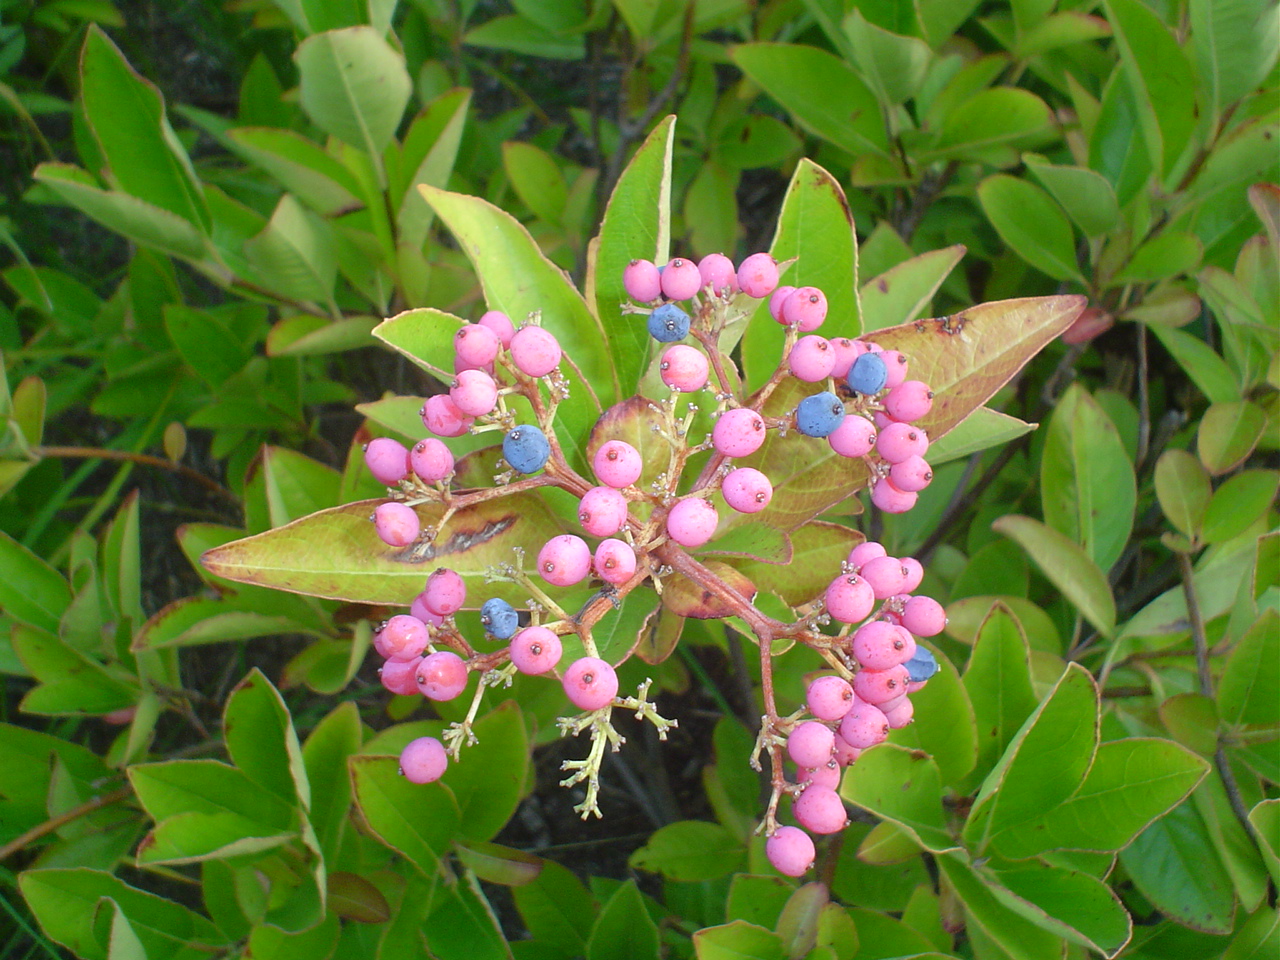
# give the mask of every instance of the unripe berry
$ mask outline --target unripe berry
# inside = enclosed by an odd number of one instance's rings
[[[850,458],[859,458],[868,454],[873,449],[877,434],[873,422],[862,415],[849,415],[844,418],[839,425],[827,438],[832,450],[839,455]]]
[[[466,324],[458,330],[454,338],[454,347],[457,357],[473,368],[482,368],[494,361],[502,345],[498,335],[495,331],[481,324]]]
[[[597,546],[593,560],[593,565],[596,575],[608,583],[616,585],[624,583],[634,575],[637,564],[634,549],[625,541],[613,538],[604,540]]]
[[[420,533],[420,523],[416,510],[403,503],[393,501],[381,504],[374,509],[373,519],[378,537],[385,543],[394,547],[404,547],[413,543]]]
[[[408,452],[402,444],[392,438],[376,438],[366,445],[363,452],[366,465],[377,480],[388,486],[393,486],[406,476],[409,470]]]
[[[841,719],[848,711],[853,704],[854,696],[851,685],[841,677],[833,675],[826,675],[816,679],[808,686],[806,694],[806,704],[810,712],[818,719],[832,721]]]
[[[759,413],[745,408],[736,408],[724,412],[716,421],[712,434],[712,442],[716,451],[728,457],[745,457],[755,452],[763,444],[766,434],[765,424]]]
[[[862,670],[855,675],[853,683],[855,694],[862,700],[870,704],[877,704],[890,700],[904,692],[909,678],[906,668],[900,664],[881,671]]]
[[[866,395],[874,395],[884,388],[887,377],[887,368],[880,354],[867,353],[855,359],[848,373],[847,383],[850,390]]]
[[[885,670],[903,663],[915,652],[915,643],[910,634],[895,624],[884,620],[874,620],[861,626],[852,636],[851,650],[859,665],[868,670]]]
[[[918,380],[907,380],[890,390],[883,399],[885,411],[895,420],[906,422],[917,420],[927,415],[932,407],[934,394],[926,384]]]
[[[904,594],[911,594],[919,587],[923,579],[924,573],[923,567],[917,559],[905,556],[901,561],[903,568],[907,570],[907,576],[902,589]]]
[[[917,492],[927,487],[934,477],[930,466],[924,458],[915,455],[892,465],[889,474],[889,478],[897,489],[907,492]]]
[[[463,413],[447,394],[437,394],[427,399],[421,411],[421,416],[424,424],[429,431],[439,437],[457,437],[467,433],[475,419]]]
[[[770,294],[778,285],[779,273],[777,263],[770,254],[762,252],[750,255],[740,263],[737,273],[738,284],[741,290],[749,296],[756,299],[762,299]]]
[[[874,558],[887,556],[887,552],[884,546],[876,541],[864,541],[853,548],[848,555],[847,562],[853,567],[856,573],[866,563]]]
[[[647,330],[657,342],[670,343],[680,340],[688,335],[691,321],[689,315],[674,303],[666,303],[652,310],[647,321]]]
[[[886,350],[879,354],[886,366],[886,379],[885,388],[891,390],[906,380],[908,364],[906,357],[898,351],[892,350]]]
[[[415,617],[427,625],[437,627],[443,624],[445,618],[431,611],[425,604],[425,590],[416,596],[410,607],[410,615]]]
[[[870,559],[863,563],[859,571],[860,575],[871,585],[877,600],[884,600],[901,592],[907,575],[902,566],[901,561],[893,557],[885,556]]]
[[[819,767],[830,760],[834,744],[834,734],[830,728],[818,721],[805,721],[796,726],[788,737],[786,746],[789,758],[800,767]]]
[[[838,789],[841,777],[842,768],[833,758],[815,768],[802,767],[797,769],[797,782],[814,786],[819,786],[834,790]],[[835,740],[839,738],[833,736],[833,751]]]
[[[779,285],[772,293],[769,298],[768,307],[770,314],[775,321],[786,326],[786,321],[783,316],[783,305],[787,299],[796,288],[789,285]]]
[[[463,606],[466,596],[466,586],[462,576],[455,571],[447,568],[438,568],[429,575],[422,597],[427,608],[441,617],[451,616]]]
[[[544,580],[556,586],[570,586],[579,582],[585,578],[591,569],[591,550],[584,540],[574,535],[561,535],[552,538],[545,543],[537,556],[537,570]]]
[[[657,299],[662,295],[661,282],[661,275],[655,264],[645,259],[631,260],[624,270],[623,275],[624,288],[629,297],[640,302],[649,302]]]
[[[375,649],[384,659],[404,661],[412,660],[420,656],[426,648],[430,639],[428,631],[424,623],[411,615],[402,614],[391,617],[377,634],[374,640]]]
[[[440,741],[432,737],[421,737],[410,742],[401,753],[399,761],[400,773],[411,782],[418,784],[426,784],[439,780],[447,768],[448,760],[446,750]]]
[[[912,456],[924,456],[929,444],[926,432],[917,426],[905,423],[891,422],[880,429],[876,441],[876,449],[882,458],[891,464],[901,462]]]
[[[497,383],[483,370],[473,369],[463,371],[457,374],[451,384],[449,395],[457,407],[463,414],[473,417],[486,415],[495,408],[497,400]]]
[[[770,503],[773,493],[773,487],[767,476],[759,470],[749,467],[740,467],[729,472],[722,482],[721,488],[727,504],[736,511],[749,514],[756,513],[764,509]]]
[[[643,463],[639,451],[629,443],[621,440],[609,440],[600,447],[593,458],[593,469],[600,482],[616,489],[622,489],[634,483],[640,478],[643,467]]]
[[[607,537],[612,536],[622,530],[626,523],[628,515],[628,503],[625,497],[616,489],[606,486],[599,486],[593,488],[583,495],[579,505],[578,517],[586,533],[595,537]]]
[[[702,286],[702,281],[698,266],[693,261],[677,257],[670,260],[661,274],[662,293],[670,300],[686,300],[692,298]]]
[[[737,291],[737,283],[736,272],[732,262],[728,257],[720,253],[711,253],[699,260],[698,267],[702,288],[710,287],[714,295],[723,297],[731,295]]]
[[[842,720],[839,727],[839,737],[852,747],[862,750],[883,742],[887,737],[890,728],[884,714],[874,705],[860,699]]]
[[[481,607],[480,620],[487,633],[500,640],[506,640],[512,637],[518,628],[519,622],[518,613],[512,605],[503,599],[494,597],[486,600]]]
[[[857,623],[869,616],[874,606],[875,600],[872,588],[863,578],[855,574],[840,574],[828,587],[824,596],[827,612],[836,620],[846,623]]]
[[[690,497],[679,501],[672,507],[667,517],[666,528],[668,536],[677,543],[686,547],[695,548],[707,542],[714,535],[718,522],[718,514],[714,506],[708,501],[699,497]]]
[[[848,767],[856,761],[862,752],[861,748],[854,747],[845,740],[843,736],[837,735],[833,755],[833,759],[841,768]]]
[[[833,393],[825,391],[800,400],[796,413],[796,425],[798,432],[807,436],[818,438],[826,438],[837,429],[846,417],[843,401]]]
[[[918,493],[902,491],[895,487],[887,477],[878,481],[872,489],[871,499],[875,506],[887,513],[897,514],[906,512],[914,507],[918,499]]]
[[[944,608],[933,598],[921,595],[912,597],[904,606],[902,617],[903,626],[914,635],[922,637],[932,637],[942,632],[947,622]]]
[[[766,840],[766,855],[771,865],[785,876],[799,877],[808,871],[813,864],[816,853],[815,846],[809,835],[799,828],[791,826],[781,826]]]
[[[502,443],[503,457],[512,468],[518,472],[526,474],[535,472],[543,467],[550,455],[550,445],[544,433],[536,425],[522,424],[516,426],[505,435]]]
[[[660,374],[664,384],[670,388],[683,392],[694,392],[702,389],[707,384],[709,373],[709,360],[699,349],[685,344],[677,344],[664,351],[660,363]]]
[[[593,657],[583,657],[570,665],[564,673],[563,685],[567,698],[581,710],[590,711],[601,709],[612,702],[618,691],[618,679],[613,667],[603,660]]]
[[[809,786],[793,801],[792,812],[798,823],[807,830],[819,835],[832,834],[841,831],[849,822],[842,800],[834,790],[820,786]]]
[[[826,297],[818,287],[804,286],[796,289],[784,302],[782,308],[782,315],[787,324],[796,324],[800,332],[807,333],[819,328],[825,320],[828,308]]]
[[[491,310],[481,316],[478,324],[492,331],[498,338],[502,348],[508,348],[515,332],[514,326],[508,315],[501,311]]]
[[[854,341],[846,337],[832,338],[831,343],[834,356],[834,362],[831,375],[839,379],[846,378],[853,363],[861,353],[856,346]]]
[[[451,651],[439,651],[424,658],[419,665],[416,675],[416,681],[420,692],[429,699],[437,701],[447,701],[456,698],[466,687],[468,676],[467,666],[463,659]]]
[[[440,440],[433,438],[425,438],[417,443],[409,453],[409,463],[414,473],[423,481],[434,482],[442,480],[453,472],[455,461],[451,450]]]
[[[415,680],[417,671],[423,657],[416,657],[410,660],[401,661],[397,660],[387,660],[378,671],[380,683],[391,693],[403,696],[412,696],[420,694]]]
[[[809,335],[799,339],[794,345],[788,355],[788,366],[792,375],[805,382],[815,383],[824,380],[831,375],[835,361],[835,354],[828,340],[818,335]]]
[[[513,363],[520,372],[531,377],[540,377],[551,373],[559,364],[562,354],[561,347],[553,334],[540,326],[528,325],[517,330],[511,340],[509,348]]]
[[[562,642],[559,636],[544,626],[529,626],[519,632],[512,640],[510,646],[511,661],[518,671],[527,675],[538,675],[548,672],[556,667],[562,655]]]
[[[891,729],[899,729],[908,725],[913,720],[914,707],[910,698],[904,695],[903,701],[884,713]]]

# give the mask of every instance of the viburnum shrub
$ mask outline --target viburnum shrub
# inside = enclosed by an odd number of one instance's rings
[[[410,441],[376,438],[363,446],[366,465],[387,496],[328,510],[206,554],[205,565],[221,575],[323,596],[408,608],[383,621],[374,640],[387,690],[446,702],[472,688],[470,705],[439,739],[416,738],[401,755],[401,771],[414,782],[434,782],[475,738],[473,724],[487,691],[528,673],[561,684],[567,704],[560,731],[589,739],[585,758],[564,762],[565,785],[585,784],[581,815],[599,814],[599,778],[604,752],[621,744],[615,710],[654,724],[661,739],[679,720],[658,713],[652,679],[622,690],[616,668],[635,653],[656,664],[672,651],[682,618],[722,619],[758,644],[763,708],[753,761],[769,758],[771,791],[759,825],[773,866],[798,876],[814,861],[812,835],[834,834],[848,823],[840,785],[856,773],[859,754],[912,722],[914,695],[940,667],[927,642],[947,624],[942,606],[921,590],[924,568],[854,529],[865,488],[873,510],[895,515],[910,510],[933,478],[930,460],[984,448],[1008,433],[981,405],[1081,311],[1080,297],[1053,297],[979,305],[956,315],[881,329],[860,311],[853,226],[837,183],[816,164],[799,165],[770,251],[749,254],[736,266],[722,254],[669,257],[661,185],[669,175],[671,122],[659,127],[625,172],[605,219],[583,296],[545,259],[519,224],[482,200],[427,188],[423,194],[474,261],[490,310],[474,324],[436,310],[415,310],[387,320],[376,332],[383,340],[441,378],[443,391],[422,401],[388,400],[363,409]],[[807,686],[792,703],[775,686],[775,658],[806,657]],[[656,208],[636,217],[641,199]]]

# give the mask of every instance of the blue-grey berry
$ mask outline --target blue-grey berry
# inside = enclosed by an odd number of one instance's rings
[[[843,402],[835,394],[825,391],[803,399],[798,406],[796,413],[797,430],[804,435],[817,438],[826,437],[837,429],[846,416]]]
[[[535,472],[544,466],[550,454],[550,445],[542,431],[535,425],[522,424],[515,427],[504,436],[503,443],[503,455],[508,464],[518,472],[526,474]]]
[[[501,598],[490,598],[482,605],[480,615],[481,623],[489,634],[500,640],[506,640],[512,637],[519,627],[519,621],[517,612],[513,606]]]
[[[649,333],[656,340],[663,343],[675,342],[686,337],[690,329],[690,317],[686,312],[674,303],[666,303],[654,309],[649,315],[647,324]]]
[[[918,645],[914,656],[904,664],[908,673],[909,682],[923,682],[928,680],[939,670],[939,666],[932,652],[922,645]]]
[[[847,380],[850,390],[867,395],[874,395],[884,388],[887,380],[887,366],[878,353],[866,353],[856,359],[850,369]]]

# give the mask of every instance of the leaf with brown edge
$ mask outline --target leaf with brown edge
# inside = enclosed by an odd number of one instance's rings
[[[330,873],[327,879],[329,908],[335,913],[352,921],[371,924],[385,922],[390,916],[390,907],[380,890],[364,877],[354,873],[340,871]]]
[[[775,594],[792,607],[799,606],[818,597],[840,572],[840,566],[853,548],[865,538],[859,531],[838,524],[822,521],[811,521],[795,529],[790,535],[793,556],[790,564],[780,565],[749,561],[735,561],[733,565],[760,589]]]
[[[686,619],[660,605],[647,622],[634,652],[642,661],[651,665],[657,665],[666,660],[674,651],[680,640]]]
[[[563,530],[542,499],[532,492],[520,492],[461,509],[448,520],[428,555],[416,563],[407,559],[411,550],[387,546],[377,536],[369,517],[381,500],[359,501],[319,512],[266,532],[213,548],[202,555],[201,562],[207,571],[230,580],[321,597],[371,604],[408,605],[423,588],[427,575],[439,566],[454,569],[464,577],[472,606],[493,595],[521,605],[526,601],[525,592],[515,584],[503,582],[484,584],[483,575],[487,567],[514,561],[513,547],[531,550]],[[556,596],[569,610],[589,596],[588,587],[560,590]],[[441,506],[428,504],[416,508],[425,526],[439,520]]]
[[[665,609],[679,616],[696,619],[714,619],[736,615],[737,611],[721,600],[704,587],[678,574],[674,574],[663,582],[662,602]],[[757,595],[756,587],[744,574],[725,563],[709,559],[703,565],[712,574],[718,578],[731,590],[749,602]]]
[[[621,440],[636,448],[640,453],[643,466],[642,474],[634,485],[641,490],[649,490],[660,474],[666,470],[670,461],[670,442],[657,431],[664,428],[664,418],[658,403],[644,396],[633,396],[606,409],[594,424],[586,443],[586,458],[589,465],[600,447],[612,440]]]

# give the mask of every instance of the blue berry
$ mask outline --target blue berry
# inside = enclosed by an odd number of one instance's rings
[[[796,414],[798,432],[808,436],[818,438],[826,437],[837,429],[846,416],[843,403],[835,394],[825,391],[803,399],[798,406]]]
[[[518,629],[519,625],[518,615],[514,607],[506,601],[500,598],[490,598],[481,607],[480,619],[487,632],[498,640],[505,640],[510,639]]]
[[[534,425],[523,424],[515,427],[504,436],[503,443],[503,455],[509,465],[519,473],[532,473],[542,468],[550,455],[550,446],[543,432]]]
[[[922,645],[918,645],[914,656],[904,664],[908,673],[909,682],[925,682],[939,670],[939,666],[932,652]]]
[[[847,380],[848,385],[851,390],[861,394],[872,395],[883,389],[887,380],[888,371],[885,362],[878,353],[866,353],[856,359],[850,369]]]
[[[647,325],[650,335],[659,342],[668,343],[680,340],[688,335],[690,327],[690,316],[675,303],[666,303],[654,309],[649,316]]]

